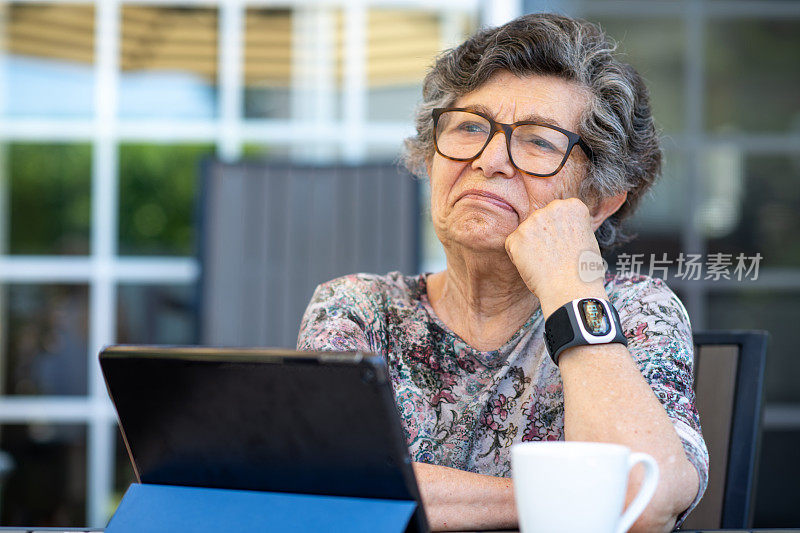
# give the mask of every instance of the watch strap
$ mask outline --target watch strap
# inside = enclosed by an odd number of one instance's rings
[[[575,333],[570,316],[572,307],[568,304],[558,308],[546,321],[545,326],[545,342],[548,352],[557,365],[557,356],[560,351],[566,348],[568,344],[574,341]]]
[[[582,319],[576,315],[575,310],[583,299],[578,299],[569,302],[560,307],[549,316],[545,323],[545,344],[549,354],[557,366],[560,353],[569,348],[575,346],[597,344],[620,343],[627,346],[627,339],[622,331],[618,313],[612,304],[606,300],[599,300],[604,303],[603,307],[606,312],[614,334],[609,340],[599,341],[594,338],[586,338],[579,323]]]

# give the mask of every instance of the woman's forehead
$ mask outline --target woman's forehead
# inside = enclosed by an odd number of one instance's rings
[[[576,129],[589,99],[588,91],[576,83],[553,76],[534,75],[523,77],[519,77],[507,71],[501,71],[475,90],[458,98],[455,102],[455,107],[473,107],[488,114],[499,121],[509,123],[527,120],[537,120],[544,119],[571,131]]]

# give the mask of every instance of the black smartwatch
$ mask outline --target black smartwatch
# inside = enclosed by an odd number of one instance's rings
[[[570,347],[582,345],[620,343],[627,346],[627,340],[622,331],[617,311],[609,301],[593,298],[584,298],[571,301],[559,308],[548,317],[545,323],[545,344],[552,359],[557,365],[560,353]]]

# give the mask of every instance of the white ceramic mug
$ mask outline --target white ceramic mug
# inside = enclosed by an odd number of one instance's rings
[[[646,507],[655,492],[659,476],[657,463],[650,455],[643,453],[631,453],[629,449],[621,445],[587,442],[530,442],[514,445],[511,452],[513,481],[521,533],[625,533]],[[638,493],[627,509],[623,511],[629,472],[639,462],[645,466],[645,475]]]

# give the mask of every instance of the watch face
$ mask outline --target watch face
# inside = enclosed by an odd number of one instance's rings
[[[611,328],[610,320],[603,305],[598,299],[584,299],[578,303],[578,308],[580,312],[582,322],[588,333],[595,336],[602,336],[608,334]]]

